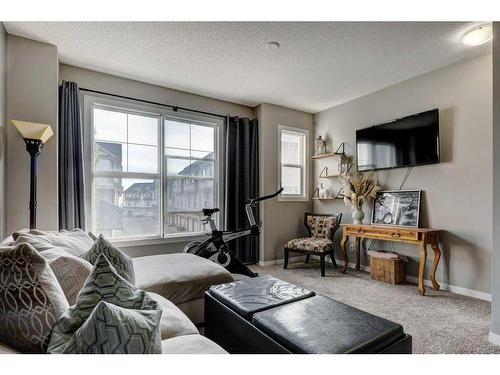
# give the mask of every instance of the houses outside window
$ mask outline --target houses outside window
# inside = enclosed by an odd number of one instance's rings
[[[155,238],[192,235],[205,231],[200,222],[202,208],[218,207],[221,182],[219,171],[220,153],[221,121],[210,116],[194,116],[158,108],[143,107],[132,103],[85,96],[84,122],[90,130],[86,136],[86,163],[91,167],[86,169],[88,197],[89,226],[91,230],[113,239]]]

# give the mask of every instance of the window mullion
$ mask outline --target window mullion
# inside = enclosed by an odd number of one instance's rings
[[[164,225],[165,217],[165,202],[164,193],[165,184],[164,180],[165,176],[164,169],[164,125],[165,123],[164,119],[164,115],[160,115],[159,120],[159,128],[158,132],[159,136],[159,140],[158,144],[159,150],[159,171],[160,175],[159,186],[159,213],[158,211],[159,219],[159,230],[161,238],[165,237],[165,223]]]

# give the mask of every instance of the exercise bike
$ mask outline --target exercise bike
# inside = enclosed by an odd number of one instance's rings
[[[232,231],[219,231],[212,217],[213,214],[219,212],[219,208],[204,208],[202,212],[204,216],[201,221],[204,226],[208,224],[210,228],[210,232],[205,233],[210,237],[203,241],[194,241],[190,243],[184,248],[184,252],[194,254],[211,260],[226,268],[229,272],[245,275],[251,277],[257,277],[258,275],[252,271],[236,257],[235,253],[228,247],[227,243],[241,237],[252,235],[259,235],[260,231],[260,223],[257,225],[253,212],[253,208],[257,206],[259,202],[273,198],[280,194],[284,190],[281,188],[272,194],[251,199],[245,208],[247,217],[250,224],[248,228]]]

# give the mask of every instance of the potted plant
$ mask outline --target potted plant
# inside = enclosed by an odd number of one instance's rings
[[[367,173],[351,172],[341,174],[340,178],[343,186],[343,195],[346,206],[351,206],[352,216],[355,224],[363,224],[364,214],[362,207],[365,202],[372,200],[381,189],[377,184],[376,180],[375,173],[372,171]]]

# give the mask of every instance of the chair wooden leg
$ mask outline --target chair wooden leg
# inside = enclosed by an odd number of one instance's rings
[[[285,248],[284,251],[284,269],[287,269],[288,265],[289,257],[289,252],[287,248]]]
[[[306,263],[308,263],[310,259],[311,254],[310,256],[310,254],[306,254],[305,264]]]
[[[330,255],[331,260],[333,264],[336,269],[338,268],[338,266],[335,259],[334,252],[333,250],[332,250],[329,255]]]
[[[321,276],[324,277],[325,275],[325,254],[321,254],[320,257]]]

